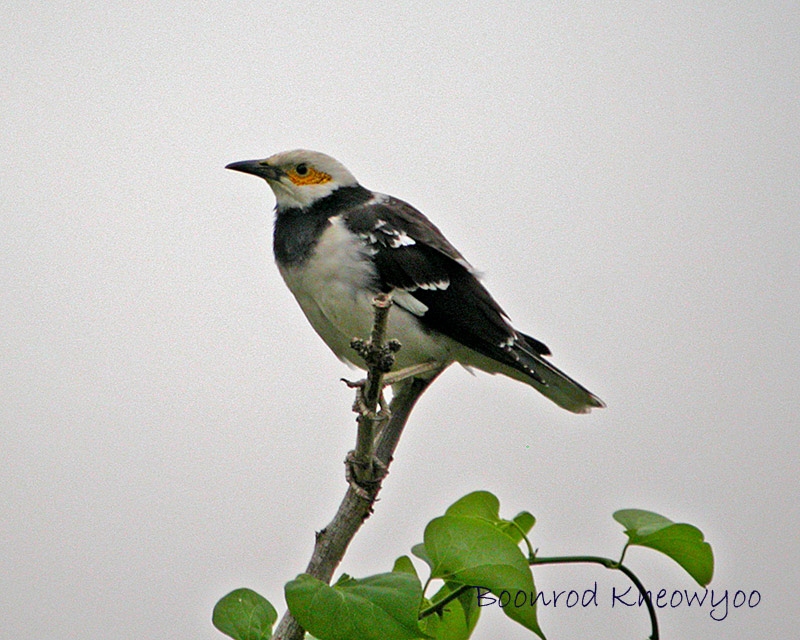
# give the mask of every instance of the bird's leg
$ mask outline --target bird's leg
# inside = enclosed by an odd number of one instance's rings
[[[391,416],[383,391],[388,385],[383,383],[377,400],[379,408],[377,412],[369,410],[365,398],[364,390],[367,384],[367,378],[354,381],[343,378],[340,379],[349,388],[356,389],[356,398],[351,410],[360,415],[368,415],[373,419],[377,421],[384,422],[388,420]]]
[[[364,384],[359,384],[367,381],[358,381],[355,383],[344,381],[350,388],[356,388],[356,397],[352,409],[358,416],[372,420],[375,426],[378,430],[390,419],[391,415],[382,388],[377,399],[378,407],[376,411],[370,409],[365,398]]]
[[[389,372],[384,375],[382,381],[383,388],[390,386],[411,378],[418,377],[427,377],[425,374],[437,372],[443,369],[443,363],[435,361],[430,361],[409,366],[399,370]],[[366,386],[367,380],[366,378],[354,381],[343,378],[341,380],[350,388],[362,389]],[[381,403],[384,407],[385,402],[381,396]]]
[[[399,370],[388,372],[383,378],[383,382],[384,386],[388,386],[396,384],[410,378],[419,377],[427,378],[426,374],[438,372],[444,368],[443,363],[435,361],[429,361],[409,366]]]

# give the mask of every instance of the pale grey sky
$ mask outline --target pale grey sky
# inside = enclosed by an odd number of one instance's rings
[[[222,638],[209,622],[214,602],[234,587],[249,586],[283,609],[282,585],[305,567],[316,531],[329,521],[345,488],[341,461],[355,439],[350,395],[338,378],[353,375],[316,337],[281,281],[270,254],[273,197],[264,183],[222,169],[225,164],[300,146],[326,152],[343,162],[366,186],[408,200],[430,216],[474,265],[519,328],[548,343],[556,363],[600,395],[610,406],[589,416],[568,415],[520,383],[452,368],[433,386],[411,418],[377,508],[340,568],[356,577],[386,571],[421,538],[425,523],[469,490],[496,492],[506,516],[527,508],[539,518],[532,538],[542,554],[618,554],[625,539],[610,514],[618,508],[643,507],[701,527],[716,552],[715,591],[759,590],[763,602],[713,622],[707,609],[663,609],[660,618],[664,638],[790,637],[800,584],[798,462],[800,115],[800,8],[793,2],[538,3],[340,2],[317,3],[71,2],[32,4],[9,0],[0,11],[2,84],[0,256],[0,637],[64,640],[102,638]],[[626,585],[609,572],[590,567],[536,570],[541,589],[598,588],[601,600],[596,611],[542,610],[539,620],[551,638],[641,638],[648,632],[645,611],[610,608],[611,588]],[[655,552],[632,550],[629,562],[651,589],[693,589],[691,579]],[[496,610],[486,610],[475,638],[530,637]]]

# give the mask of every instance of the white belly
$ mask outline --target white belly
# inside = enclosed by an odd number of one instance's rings
[[[338,357],[364,369],[363,363],[350,346],[350,341],[355,337],[366,339],[370,336],[373,320],[372,293],[368,292],[372,281],[374,268],[362,244],[348,232],[339,218],[334,217],[319,242],[312,256],[299,267],[279,267],[280,272],[314,329]],[[395,304],[390,311],[386,338],[399,340],[402,346],[397,355],[396,369],[418,363],[433,361],[447,363],[452,361],[451,342],[442,335],[426,332],[413,314]]]

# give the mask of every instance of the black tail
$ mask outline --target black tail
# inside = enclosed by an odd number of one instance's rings
[[[593,408],[605,408],[604,402],[543,357],[551,352],[540,342],[524,334],[518,333],[519,339],[509,346],[507,351],[517,363],[511,367],[521,374],[513,376],[528,384],[563,408],[575,413],[588,413]]]

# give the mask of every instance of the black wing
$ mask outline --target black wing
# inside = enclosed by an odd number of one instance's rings
[[[471,267],[435,226],[421,213],[403,201],[383,196],[351,209],[344,216],[349,227],[361,236],[376,265],[379,288],[385,291],[400,290],[404,295],[395,295],[395,302],[418,317],[423,326],[441,333],[482,355],[509,368],[509,374],[528,383],[563,408],[576,413],[585,413],[596,407],[603,407],[604,403],[585,388],[542,357],[551,354],[546,345],[531,337],[516,331],[508,322],[502,309],[478,280]]]
[[[417,314],[423,325],[439,332],[480,353],[534,376],[530,367],[523,367],[514,353],[515,348],[525,348],[537,355],[549,355],[550,351],[543,343],[515,331],[507,321],[503,310],[479,281],[470,266],[463,257],[425,216],[410,205],[394,198],[386,197],[378,202],[351,209],[346,215],[347,225],[362,238],[372,252],[382,290],[402,289],[422,305],[410,306],[408,310]]]

